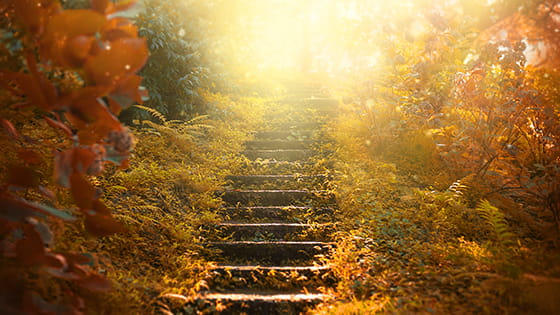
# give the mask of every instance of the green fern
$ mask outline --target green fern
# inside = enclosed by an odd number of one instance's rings
[[[164,115],[155,109],[146,106],[140,105],[133,105],[133,106],[144,110],[151,114],[152,116],[156,118],[160,121],[162,125],[166,125],[167,124],[167,120]]]
[[[195,117],[188,121],[176,120],[167,120],[164,115],[155,109],[140,105],[134,105],[138,108],[145,110],[160,121],[160,124],[149,121],[144,121],[144,124],[156,130],[159,135],[167,137],[171,142],[188,151],[191,150],[194,145],[197,138],[204,137],[207,130],[214,127],[207,123],[209,116],[207,115],[203,115]]]
[[[498,208],[494,206],[487,200],[481,200],[478,205],[476,209],[492,230],[498,244],[498,245],[507,246],[514,244],[514,235],[510,232],[509,227],[505,219],[504,215]]]

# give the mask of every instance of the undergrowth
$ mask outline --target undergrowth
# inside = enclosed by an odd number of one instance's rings
[[[553,314],[559,307],[557,297],[560,290],[558,283],[560,255],[547,242],[536,239],[521,226],[509,220],[501,209],[493,205],[491,200],[480,199],[480,183],[472,177],[455,180],[441,168],[435,146],[423,136],[406,134],[396,137],[390,146],[372,148],[367,122],[348,105],[333,124],[329,135],[335,143],[327,148],[336,148],[331,158],[335,172],[330,185],[337,198],[339,208],[337,220],[340,221],[337,245],[329,262],[340,281],[336,288],[327,291],[338,298],[336,303],[325,303],[310,313],[317,314],[366,314],[389,313],[480,314],[510,313],[515,314]]]
[[[200,238],[201,226],[218,220],[215,210],[222,203],[215,191],[225,184],[225,176],[245,161],[239,153],[244,142],[252,137],[250,133],[260,122],[260,108],[262,101],[256,98],[240,98],[234,100],[225,96],[207,93],[204,98],[213,108],[207,116],[189,121],[168,121],[156,111],[151,111],[158,118],[159,122],[149,122],[132,130],[138,142],[127,170],[110,169],[105,174],[94,179],[96,186],[104,191],[103,199],[110,208],[114,209],[115,217],[126,226],[128,232],[96,240],[84,237],[80,226],[74,226],[58,236],[61,248],[93,253],[98,257],[98,267],[113,283],[114,287],[111,292],[89,296],[87,309],[96,314],[150,314],[167,307],[157,301],[162,297],[192,296],[204,286],[204,273],[210,265],[199,253],[202,247]],[[249,112],[244,109],[250,105],[253,110]]]

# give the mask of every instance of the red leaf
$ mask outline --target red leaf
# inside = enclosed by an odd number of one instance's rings
[[[37,215],[34,208],[31,206],[13,198],[13,197],[7,194],[0,194],[0,216],[5,219],[12,222],[22,222],[28,217]]]
[[[122,232],[127,231],[121,223],[117,221],[110,215],[98,214],[97,213],[92,215],[86,213],[86,218],[84,222],[85,227],[88,232],[95,236],[100,237]]]
[[[90,290],[100,292],[104,292],[108,291],[112,289],[112,283],[107,279],[101,275],[97,274],[89,274],[87,277],[79,281],[78,284],[83,287]]]
[[[81,174],[77,172],[73,172],[70,176],[70,181],[71,193],[74,200],[78,207],[82,209],[89,209],[92,207],[95,196],[95,189]]]
[[[24,234],[24,238],[16,242],[16,250],[17,256],[20,262],[25,265],[30,265],[41,264],[45,262],[45,249],[43,241],[39,234],[31,224],[24,224],[23,227]]]
[[[46,301],[37,293],[32,291],[27,291],[24,298],[24,308],[26,311],[26,315],[29,311],[30,314],[53,315],[60,314],[68,314],[69,310],[66,306],[54,304]]]
[[[47,252],[45,256],[45,266],[49,268],[59,269],[63,269],[67,268],[68,264],[66,258],[62,255],[54,253]]]
[[[42,159],[40,155],[40,154],[35,151],[28,149],[20,149],[18,152],[18,158],[24,162],[29,165],[38,165],[42,163]]]
[[[20,139],[20,135],[19,134],[11,122],[1,117],[0,122],[8,134],[8,135],[14,139]]]
[[[86,73],[90,80],[100,85],[109,85],[114,86],[120,80],[127,76],[135,73],[140,70],[147,60],[148,56],[148,51],[145,38],[121,38],[111,42],[98,54],[87,61],[85,67]]]
[[[10,166],[7,171],[8,175],[8,184],[15,186],[27,188],[37,187],[39,183],[36,173],[30,168],[25,166]]]
[[[120,105],[118,109],[111,108],[112,112],[118,115],[122,109],[126,109],[127,108],[135,103],[140,104],[142,103],[142,95],[140,94],[139,87],[142,80],[142,77],[136,75],[132,75],[122,80],[118,83],[116,88],[109,94],[110,100],[115,101]]]
[[[51,127],[59,129],[63,131],[65,135],[69,137],[70,139],[73,135],[73,134],[70,128],[65,124],[59,121],[54,120],[48,117],[44,117],[44,118],[46,121]]]
[[[44,29],[45,24],[49,17],[61,10],[60,2],[56,1],[30,0],[17,0],[12,2],[15,6],[15,11],[19,19],[28,30],[38,36]]]
[[[93,210],[98,214],[106,215],[110,215],[111,213],[110,209],[102,202],[98,199],[93,202],[93,206],[92,210]]]
[[[72,162],[73,170],[82,174],[90,174],[91,172],[89,171],[92,166],[98,159],[99,152],[96,150],[97,146],[89,146],[87,147],[73,148]]]
[[[46,110],[52,110],[58,108],[58,99],[56,87],[38,70],[37,61],[34,54],[30,53],[25,53],[27,65],[31,74],[30,78],[23,85],[25,92],[31,99],[33,105]]]
[[[75,253],[65,253],[64,255],[66,258],[69,264],[88,265],[90,265],[94,263],[92,261],[93,257],[89,257],[83,254]]]

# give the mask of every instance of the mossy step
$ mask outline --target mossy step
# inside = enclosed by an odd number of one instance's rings
[[[286,188],[285,186],[299,186],[306,185],[310,188],[319,185],[323,185],[329,177],[325,175],[302,175],[296,174],[298,175],[231,175],[226,177],[227,180],[231,181],[233,185],[237,186],[258,185],[276,185]]]
[[[281,161],[266,159],[257,159],[252,161],[248,161],[245,165],[240,168],[239,172],[247,175],[252,174],[258,175],[265,174],[273,175],[296,174],[311,174],[324,173],[325,169],[326,168],[318,169],[314,163],[308,160],[306,161]]]
[[[250,206],[288,206],[292,205],[305,206],[309,206],[321,204],[333,204],[335,200],[333,195],[326,191],[314,190],[316,191],[302,190],[234,190],[224,192],[221,196],[222,200],[227,204],[231,205]]]
[[[246,148],[250,150],[269,150],[288,149],[293,150],[302,149],[306,149],[310,148],[315,141],[309,140],[279,140],[252,140],[245,143]]]
[[[271,223],[240,223],[233,222],[229,223],[222,223],[217,225],[218,230],[217,237],[229,237],[235,240],[281,240],[286,241],[290,240],[309,241],[325,241],[330,239],[329,234],[333,233],[333,224],[317,224],[295,223],[281,223],[277,222]]]
[[[269,139],[293,140],[305,140],[310,138],[318,131],[314,130],[270,130],[266,131],[260,131],[254,134],[255,139],[262,139],[260,140]]]
[[[267,123],[266,126],[269,130],[280,130],[293,131],[314,130],[318,130],[325,124],[324,122],[312,121],[274,121],[274,120]]]
[[[302,293],[296,292],[292,293],[286,292],[268,293],[249,292],[245,293],[211,293],[201,294],[194,302],[194,304],[205,309],[215,309],[218,304],[220,308],[219,314],[268,314],[272,315],[299,314],[303,312],[308,308],[327,300],[333,297],[324,294],[314,293]],[[216,311],[210,313],[217,314]]]
[[[251,149],[242,151],[242,154],[250,160],[265,159],[269,160],[286,161],[299,161],[308,159],[314,155],[315,151],[307,149],[279,149],[257,150],[252,150]]]
[[[332,216],[335,211],[331,208],[324,207],[318,208],[303,206],[272,206],[264,207],[227,207],[219,209],[218,213],[229,220],[244,221],[271,222],[279,221],[288,222],[306,222],[310,221],[315,222],[330,222]]]
[[[249,262],[253,262],[260,265],[270,266],[279,265],[293,265],[294,261],[300,263],[312,261],[315,255],[328,255],[329,251],[336,244],[331,242],[302,241],[223,241],[221,242],[208,242],[207,245],[211,248],[217,249],[221,251],[220,257],[225,261],[231,262],[233,260]]]
[[[330,271],[330,266],[273,266],[269,267],[261,266],[218,266],[211,269],[209,274],[205,281],[213,290],[222,292],[226,290],[230,292],[238,290],[252,289],[283,290],[306,289],[320,287],[333,287],[337,281]]]

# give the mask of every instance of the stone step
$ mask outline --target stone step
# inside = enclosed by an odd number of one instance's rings
[[[297,222],[307,222],[309,221],[322,223],[323,222],[330,222],[332,216],[335,211],[331,208],[317,208],[301,206],[271,206],[269,207],[228,207],[219,209],[218,213],[229,220],[252,222],[268,222],[270,223],[279,221],[296,223]]]
[[[246,156],[250,160],[254,160],[261,159],[266,160],[289,161],[299,161],[307,159],[313,156],[316,153],[312,150],[306,149],[281,149],[277,150],[248,150],[242,151],[242,154]]]
[[[257,175],[264,174],[274,175],[295,174],[316,174],[315,164],[309,161],[288,161],[266,160],[258,159],[251,161],[247,161],[247,163],[241,167],[239,171],[245,174],[253,174]]]
[[[268,139],[291,140],[309,140],[312,136],[318,132],[314,130],[268,130],[266,131],[260,131],[254,134],[255,139],[262,139],[260,140]]]
[[[292,265],[295,263],[307,263],[313,259],[315,255],[328,255],[334,243],[328,242],[306,241],[222,241],[220,242],[208,242],[207,244],[210,248],[214,248],[222,251],[219,255],[220,260],[229,262],[238,260],[239,261],[252,263],[265,266],[281,266]]]
[[[271,121],[268,126],[269,130],[273,130],[296,131],[311,130],[315,131],[320,129],[325,123],[321,122],[314,121],[308,122],[310,121]]]
[[[245,266],[218,266],[211,269],[209,275],[205,280],[208,286],[214,290],[220,292],[229,291],[229,292],[248,289],[289,290],[318,287],[331,287],[335,285],[336,279],[330,271],[330,267],[326,266],[273,266],[269,267],[261,266]]]
[[[232,185],[237,187],[252,186],[272,186],[281,187],[285,189],[289,189],[289,187],[300,187],[305,185],[309,188],[312,188],[324,185],[330,177],[323,175],[231,175],[226,177],[227,180],[231,181]]]
[[[268,314],[272,315],[299,314],[304,312],[308,308],[332,298],[327,295],[318,293],[284,292],[249,292],[245,293],[208,293],[200,295],[193,303],[196,305],[202,305],[209,310],[208,314],[216,314],[216,309],[219,304],[220,307],[219,314]]]
[[[321,204],[330,204],[334,203],[334,196],[326,191],[292,190],[234,190],[232,191],[224,191],[221,197],[226,204],[244,206],[288,206],[292,205],[305,206],[311,206]]]
[[[310,148],[314,141],[310,140],[280,140],[277,139],[273,140],[252,140],[245,143],[247,150],[275,150],[284,149],[291,150],[306,149]]]
[[[235,240],[263,240],[274,241],[278,240],[289,241],[325,241],[330,239],[329,237],[334,230],[332,224],[319,224],[297,223],[281,223],[277,222],[269,223],[245,223],[230,222],[217,224],[217,237],[222,239],[228,237]]]

